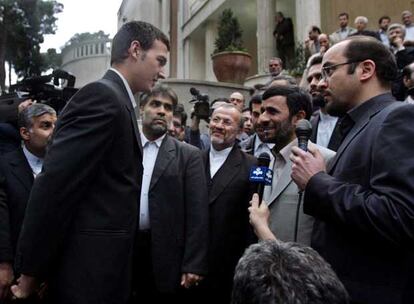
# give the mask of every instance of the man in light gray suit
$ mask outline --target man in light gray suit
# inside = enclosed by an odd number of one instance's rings
[[[357,31],[356,29],[348,26],[349,17],[348,13],[344,12],[338,15],[339,24],[340,28],[331,34],[329,37],[332,45],[341,41],[345,39],[349,36],[353,34]]]
[[[263,95],[262,112],[259,118],[259,123],[265,131],[267,142],[271,142],[275,144],[272,152],[275,158],[270,165],[273,171],[273,176],[272,185],[265,187],[263,199],[269,206],[270,212],[270,228],[277,238],[283,241],[297,241],[309,246],[313,224],[313,218],[303,213],[303,208],[302,204],[298,204],[300,195],[298,188],[291,178],[292,165],[289,157],[292,147],[297,145],[297,141],[295,133],[295,128],[298,121],[302,119],[309,119],[312,112],[311,97],[305,92],[295,86],[290,87],[284,86],[277,86],[268,89]],[[336,153],[320,146],[315,145],[321,152],[327,160],[331,159]],[[308,145],[313,145],[310,141]],[[296,212],[299,207],[299,213]]]

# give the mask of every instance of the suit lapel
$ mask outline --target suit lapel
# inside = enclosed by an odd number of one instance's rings
[[[269,200],[269,205],[273,203],[290,183],[292,182],[291,175],[291,167],[292,165],[290,159],[289,159],[286,164],[283,170],[279,179],[278,180],[274,179],[272,182],[272,191]]]
[[[20,149],[13,152],[8,159],[12,174],[15,175],[16,179],[20,181],[25,188],[30,192],[34,179],[33,175],[32,170],[26,158],[21,150]]]
[[[217,198],[224,190],[227,186],[238,174],[241,163],[241,157],[238,148],[234,145],[226,160],[219,170],[217,171],[212,180],[211,189],[209,195],[209,204],[213,203]]]
[[[152,176],[151,179],[149,190],[151,191],[151,190],[156,184],[163,173],[171,162],[175,156],[175,146],[172,139],[167,135],[166,135],[159,149]]]

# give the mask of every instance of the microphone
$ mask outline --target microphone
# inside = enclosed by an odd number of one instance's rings
[[[308,141],[310,139],[312,132],[312,127],[311,123],[307,120],[306,119],[302,119],[298,121],[295,131],[298,141],[298,147],[301,149],[306,152],[307,151]]]
[[[298,121],[295,131],[298,141],[298,147],[304,151],[306,152],[308,147],[308,142],[311,136],[312,132],[312,127],[311,123],[307,120],[306,119],[302,119]],[[297,241],[299,221],[301,201],[302,201],[303,191],[299,190],[298,195],[298,201],[296,211],[295,223],[294,236],[294,242],[296,242]]]
[[[270,157],[268,153],[264,152],[258,156],[258,162],[257,166],[253,166],[250,171],[250,175],[249,178],[250,182],[257,184],[257,192],[259,196],[259,206],[262,200],[264,188],[265,185],[271,185],[273,172],[269,167],[270,161]]]

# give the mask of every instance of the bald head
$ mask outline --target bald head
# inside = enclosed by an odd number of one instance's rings
[[[240,112],[243,110],[244,106],[244,102],[245,100],[243,95],[239,92],[233,92],[230,96],[230,102],[238,108]]]

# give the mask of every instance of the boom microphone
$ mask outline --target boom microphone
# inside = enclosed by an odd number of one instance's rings
[[[260,154],[258,158],[258,162],[257,166],[252,167],[249,178],[250,182],[257,184],[257,192],[259,196],[259,204],[261,203],[263,196],[264,186],[267,185],[271,185],[272,179],[272,171],[269,167],[270,161],[270,157],[268,153],[264,152]]]
[[[302,119],[298,121],[295,131],[298,141],[298,147],[304,151],[307,151],[308,141],[310,139],[312,132],[312,127],[311,123],[307,120],[306,119]]]

